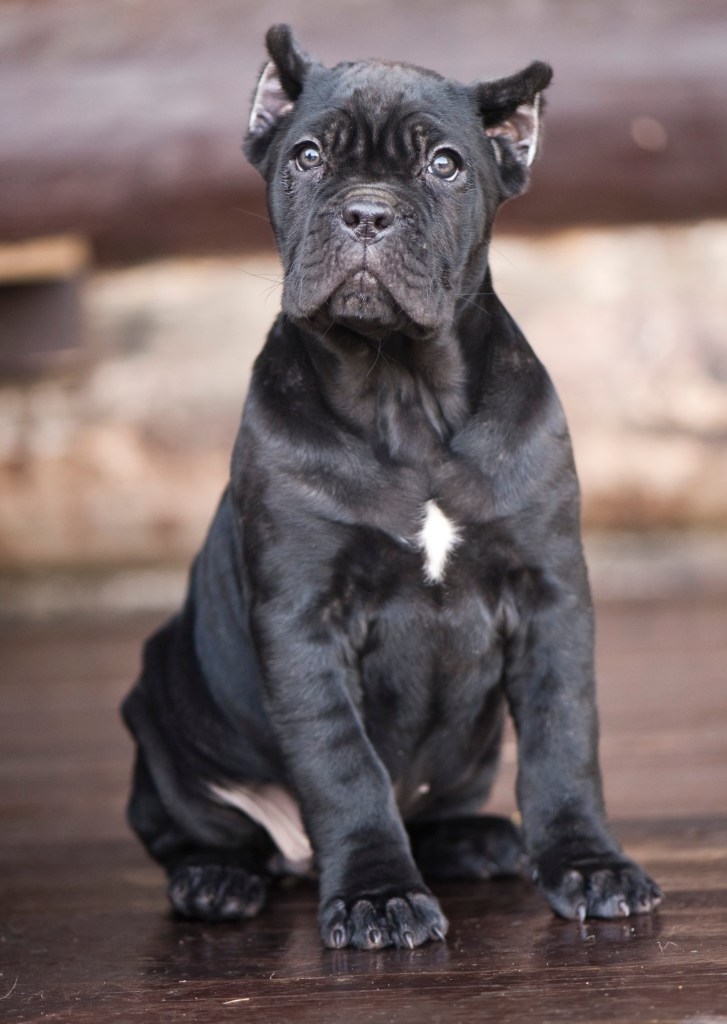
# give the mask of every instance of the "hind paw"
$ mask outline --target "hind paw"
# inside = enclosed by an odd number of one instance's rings
[[[507,818],[496,816],[471,816],[409,826],[414,857],[423,875],[433,878],[475,880],[500,877],[525,876],[528,872],[528,863],[519,831]]]
[[[170,874],[168,885],[168,895],[175,912],[182,917],[210,921],[231,921],[254,917],[264,905],[267,887],[261,878],[239,867],[224,865],[205,864],[201,865],[186,865],[178,868]]]

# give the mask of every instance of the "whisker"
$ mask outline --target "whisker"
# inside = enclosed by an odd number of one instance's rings
[[[253,271],[241,264],[237,264],[237,269],[242,273],[253,278],[271,283],[272,286],[278,286],[283,284],[283,277],[280,275],[266,274]]]
[[[383,355],[382,348],[382,344],[379,340],[377,343],[377,350],[373,361],[371,365],[364,378],[364,381],[369,380],[368,379],[373,372],[379,360]]]
[[[516,270],[518,269],[517,264],[512,261],[505,253],[495,246],[491,242],[489,247],[491,251],[495,253],[503,260],[509,264],[512,268]]]
[[[472,298],[468,296],[461,296],[464,302],[468,303],[489,317],[493,315],[490,311],[486,309]],[[481,296],[494,295],[494,292],[479,292],[475,293],[478,297]]]
[[[237,207],[230,207],[229,210],[232,213],[236,213],[256,219],[261,220],[267,224],[271,224],[270,218],[267,216],[258,212]]]

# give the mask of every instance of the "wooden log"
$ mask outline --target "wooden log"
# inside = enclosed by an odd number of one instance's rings
[[[89,262],[90,253],[88,245],[84,239],[71,235],[30,239],[22,242],[0,244],[0,287],[11,285],[28,285],[42,282],[64,280],[75,277],[82,272]]]
[[[260,180],[238,152],[250,95],[264,56],[263,35],[271,17],[264,8],[231,0],[158,0],[152,5],[136,0],[68,0],[58,5],[21,0],[0,6],[0,91],[7,101],[0,141],[0,240],[75,230],[91,237],[101,260],[118,261],[169,253],[254,249],[271,243]],[[304,7],[283,0],[274,16],[293,20],[303,46],[328,63],[370,55],[408,59],[469,81],[511,72],[537,56],[549,60],[557,72],[549,97],[546,144],[531,194],[503,210],[502,228],[549,229],[571,224],[694,219],[727,215],[727,139],[725,129],[727,7],[722,0],[643,0],[637,5],[586,0],[525,0],[517,4],[471,4],[461,0],[418,8],[415,20],[407,0],[371,0],[365,5],[333,5],[313,0]]]
[[[22,242],[0,244],[0,373],[5,377],[33,375],[57,365],[59,355],[64,356],[80,345],[82,337],[82,283],[90,255],[88,243],[78,236],[65,235],[28,240]]]

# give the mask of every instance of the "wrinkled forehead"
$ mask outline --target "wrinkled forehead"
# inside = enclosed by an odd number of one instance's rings
[[[406,63],[381,60],[373,60],[364,62],[341,64],[331,70],[331,82],[342,96],[363,90],[376,94],[388,96],[392,101],[399,97],[420,97],[424,101],[434,101],[448,87],[448,81],[438,73]]]
[[[314,121],[321,130],[335,123],[339,128],[348,122],[376,136],[380,131],[401,129],[405,126],[430,134],[446,134],[448,130],[465,129],[475,123],[474,108],[465,87],[430,71],[406,64],[381,61],[339,65],[331,70],[321,69],[306,86],[297,109],[301,119]]]

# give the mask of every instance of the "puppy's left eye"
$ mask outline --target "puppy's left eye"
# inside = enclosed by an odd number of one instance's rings
[[[440,179],[448,181],[453,181],[460,172],[462,164],[459,155],[453,151],[448,149],[441,149],[435,153],[427,169],[429,173]]]

